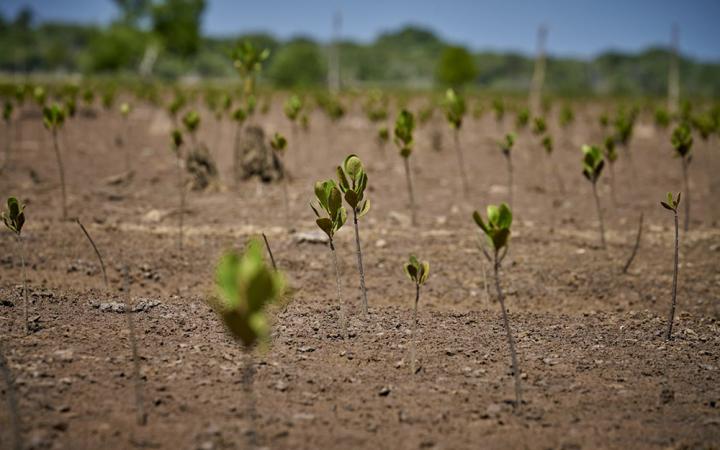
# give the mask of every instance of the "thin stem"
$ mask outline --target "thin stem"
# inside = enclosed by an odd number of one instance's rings
[[[105,266],[101,255],[96,245],[93,240],[84,226],[81,222],[79,218],[76,218],[76,221],[85,235],[89,241],[99,261],[103,275],[104,283],[106,289],[109,289],[109,284]]]
[[[612,200],[613,207],[617,207],[617,203],[615,189],[615,178],[614,163],[610,162],[609,164],[610,180],[611,202]]]
[[[461,180],[461,185],[463,194],[467,199],[469,192],[466,174],[465,173],[465,167],[459,136],[459,128],[454,128],[454,145],[455,145]]]
[[[411,222],[413,226],[417,225],[416,214],[415,202],[410,170],[409,163],[409,157],[403,157],[405,171],[410,204],[411,212]]]
[[[593,182],[592,185],[593,190],[593,194],[595,201],[597,213],[598,214],[599,226],[601,244],[601,248],[604,249],[606,248],[605,238],[604,225],[601,207],[599,198],[596,186],[596,182]]]
[[[511,331],[504,301],[504,296],[500,286],[499,277],[499,269],[500,263],[498,259],[498,251],[495,249],[494,258],[494,272],[496,289],[499,302],[500,302],[504,326],[511,355],[512,368],[514,376],[515,386],[515,397],[516,395],[515,407],[516,411],[520,409],[522,403],[521,394],[520,374],[515,347],[514,340]]]
[[[672,293],[672,300],[669,318],[668,321],[668,327],[666,336],[666,340],[670,340],[672,337],[672,332],[674,317],[676,306],[677,283],[679,251],[679,234],[678,215],[676,210],[674,210],[675,239],[674,266],[673,270]]]
[[[560,173],[558,170],[556,163],[551,159],[550,163],[551,167],[551,169],[557,181],[559,190],[562,195],[565,195],[566,191],[565,190],[565,186]],[[552,156],[549,157],[552,158]]]
[[[257,447],[256,426],[256,399],[254,393],[253,385],[255,369],[254,366],[252,353],[250,349],[246,347],[244,358],[244,369],[242,379],[244,389],[247,399],[247,406],[246,415],[247,413],[250,429],[248,435],[248,445],[251,450]]]
[[[506,155],[507,166],[508,172],[508,179],[509,205],[511,210],[515,210],[513,208],[513,167],[511,153],[508,152]]]
[[[278,160],[280,160],[281,174],[282,178],[283,196],[284,205],[285,217],[286,228],[290,229],[290,216],[289,207],[288,184],[288,177],[284,165],[280,159],[278,154]]]
[[[140,370],[140,362],[135,332],[134,323],[132,319],[133,314],[130,295],[129,276],[129,268],[126,263],[123,269],[124,273],[124,282],[126,297],[126,305],[125,311],[133,361],[133,375],[135,396],[137,421],[137,425],[144,426],[147,422],[147,415],[144,408],[142,385]]]
[[[57,130],[53,128],[52,133],[53,141],[53,145],[57,161],[57,162],[61,184],[62,202],[62,219],[65,220],[67,219],[66,194],[65,177],[63,164],[57,140]]]
[[[125,138],[128,134],[127,125],[127,119],[123,117],[122,130],[122,134],[118,142],[123,149],[124,153],[125,161],[125,168],[127,174],[131,171],[131,163],[130,150],[128,145],[126,145]]]
[[[355,234],[355,238],[357,258],[358,268],[360,275],[360,288],[363,299],[363,314],[367,317],[368,313],[368,309],[367,292],[365,282],[365,277],[363,265],[362,252],[361,248],[358,221],[357,211],[353,208],[353,214]]]
[[[27,283],[27,278],[25,258],[25,246],[24,241],[18,233],[17,238],[20,249],[21,267],[21,271],[23,283],[24,312],[24,316],[25,328],[26,335],[30,335],[29,320],[29,316],[28,311],[29,305]]]
[[[12,134],[12,130],[11,121],[6,121],[6,130],[7,132],[5,144],[5,149],[3,162],[0,166],[0,172],[1,174],[8,165],[9,165],[11,148]]]
[[[416,282],[416,293],[414,305],[413,316],[412,328],[411,355],[410,357],[411,361],[411,375],[414,375],[416,372],[416,353],[417,339],[416,335],[417,327],[417,316],[419,299],[420,289],[420,284]]]
[[[185,192],[183,172],[182,163],[182,157],[178,153],[177,162],[177,166],[178,186],[180,202],[179,221],[178,227],[179,225],[178,242],[179,251],[182,255],[183,247],[184,223],[185,197]]]
[[[330,239],[330,247],[333,258],[334,267],[335,267],[336,278],[337,298],[340,308],[340,319],[344,337],[348,338],[348,327],[347,318],[345,312],[345,308],[341,296],[340,277],[338,260],[333,241],[334,240]]]
[[[7,404],[10,415],[10,422],[12,430],[14,445],[14,450],[22,450],[24,447],[22,436],[22,431],[20,415],[14,380],[8,363],[5,358],[2,346],[2,342],[0,342],[0,370],[6,386]]]
[[[683,229],[686,233],[689,229],[690,213],[690,195],[688,173],[688,162],[686,158],[682,158],[682,162],[683,182],[685,210],[685,215],[684,219]]]
[[[271,261],[274,271],[277,271],[277,266],[268,240],[264,232],[262,234],[266,247],[267,251],[271,260]]]
[[[639,220],[638,231],[636,237],[635,243],[631,254],[624,267],[622,271],[623,274],[626,274],[634,259],[639,248],[640,244],[643,227],[644,214],[641,212]]]

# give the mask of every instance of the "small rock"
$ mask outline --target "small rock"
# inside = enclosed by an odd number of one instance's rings
[[[396,211],[392,211],[388,213],[388,217],[391,221],[400,226],[405,227],[410,226],[411,222],[410,217],[407,215]]]
[[[315,350],[315,348],[311,346],[303,346],[298,348],[298,351],[302,353],[307,353],[314,352]]]
[[[391,391],[392,390],[388,387],[382,387],[378,393],[379,396],[383,396],[384,397],[389,395]]]
[[[276,383],[275,384],[274,388],[279,391],[281,392],[285,392],[287,390],[288,386],[288,385],[281,380]]]
[[[99,309],[101,312],[105,312],[124,313],[126,309],[125,304],[118,302],[108,302],[99,304]]]
[[[293,238],[297,244],[305,243],[316,244],[327,244],[329,241],[329,239],[325,233],[321,231],[311,231],[307,232],[298,232],[294,233]]]
[[[168,214],[167,212],[164,212],[157,209],[152,209],[143,216],[142,221],[149,223],[157,223],[163,220]]]
[[[69,349],[65,349],[67,350],[58,350],[53,353],[54,357],[58,360],[62,362],[72,362],[73,360],[73,350]]]
[[[378,248],[382,248],[386,247],[387,243],[386,240],[382,239],[378,239],[375,243],[375,247]]]

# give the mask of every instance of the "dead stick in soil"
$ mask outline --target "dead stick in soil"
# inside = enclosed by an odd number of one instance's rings
[[[643,225],[644,214],[642,212],[640,215],[638,229],[634,246],[631,254],[624,267],[622,271],[623,275],[627,273],[635,257],[640,245],[642,233]]]
[[[7,402],[10,418],[10,424],[12,431],[14,446],[13,445],[14,450],[22,450],[24,447],[22,436],[22,431],[19,408],[16,394],[15,385],[9,365],[4,355],[2,344],[0,341],[0,370],[6,386],[6,392]]]
[[[130,296],[129,275],[129,268],[126,263],[124,267],[124,283],[126,299],[125,310],[133,361],[133,374],[137,420],[137,425],[144,426],[147,422],[147,415],[144,409],[143,396],[140,371],[140,364],[136,338],[135,334],[134,325],[132,318],[132,309]]]
[[[275,260],[267,238],[265,233],[263,231],[262,236],[268,253],[271,260],[271,261],[274,271],[278,271],[277,267],[276,262]]]
[[[75,218],[77,223],[89,241],[99,261],[103,275],[104,282],[106,290],[109,289],[109,284],[107,275],[106,270],[103,259],[94,241],[84,226],[81,222],[79,218]]]

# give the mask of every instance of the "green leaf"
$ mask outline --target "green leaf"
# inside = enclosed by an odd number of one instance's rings
[[[339,182],[339,186],[341,190],[343,193],[349,190],[350,189],[350,185],[348,181],[344,171],[343,171],[342,167],[338,166],[336,169],[336,171],[338,178]]]
[[[494,205],[487,205],[487,217],[490,227],[497,227],[499,220],[500,216],[500,212],[498,206]]]
[[[332,239],[334,233],[333,228],[333,221],[330,219],[325,217],[321,217],[316,219],[316,223],[321,230],[324,231],[329,238]]]
[[[663,201],[660,202],[660,203],[664,208],[669,210],[674,211],[674,208],[672,207],[667,203]]]
[[[368,213],[370,209],[370,201],[369,199],[364,201],[358,213],[358,217],[362,217]]]
[[[347,219],[347,212],[345,208],[344,207],[340,207],[339,214],[339,219],[337,222],[336,226],[336,230],[338,230],[346,223]]]
[[[342,195],[340,191],[336,186],[332,186],[329,193],[328,200],[328,211],[331,216],[335,216],[337,212],[342,206]]]
[[[417,282],[417,269],[416,265],[411,262],[405,264],[405,271],[409,278],[413,281]]]
[[[357,155],[351,154],[344,160],[343,167],[348,176],[352,179],[356,179],[358,175],[363,172],[363,166],[361,161]]]
[[[349,190],[345,192],[345,200],[353,209],[354,211],[357,207],[359,201],[358,196],[353,190]]]
[[[421,278],[420,276],[419,284],[424,284],[428,278],[429,276],[430,271],[430,267],[429,262],[425,261],[423,261],[421,267],[422,267],[421,272]]]
[[[474,211],[473,214],[473,218],[476,224],[486,233],[488,233],[488,229],[483,220],[482,217],[478,211]]]
[[[497,226],[502,229],[507,229],[511,227],[512,221],[512,214],[509,207],[506,203],[502,203],[499,208],[499,214],[498,219]]]

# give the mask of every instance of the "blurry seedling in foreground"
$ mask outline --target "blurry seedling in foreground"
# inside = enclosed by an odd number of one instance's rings
[[[176,129],[171,132],[170,137],[171,144],[170,147],[175,157],[176,161],[177,183],[178,187],[179,197],[178,234],[178,250],[182,258],[183,246],[183,235],[185,204],[185,188],[183,164],[185,157],[183,152],[184,144],[183,136],[180,130]]]
[[[429,275],[430,267],[427,261],[420,262],[414,255],[411,255],[408,262],[403,265],[403,269],[408,278],[414,282],[416,288],[413,314],[411,352],[410,356],[411,364],[411,374],[416,374],[416,352],[417,338],[416,334],[417,330],[417,314],[420,295],[420,287],[426,282]]]

